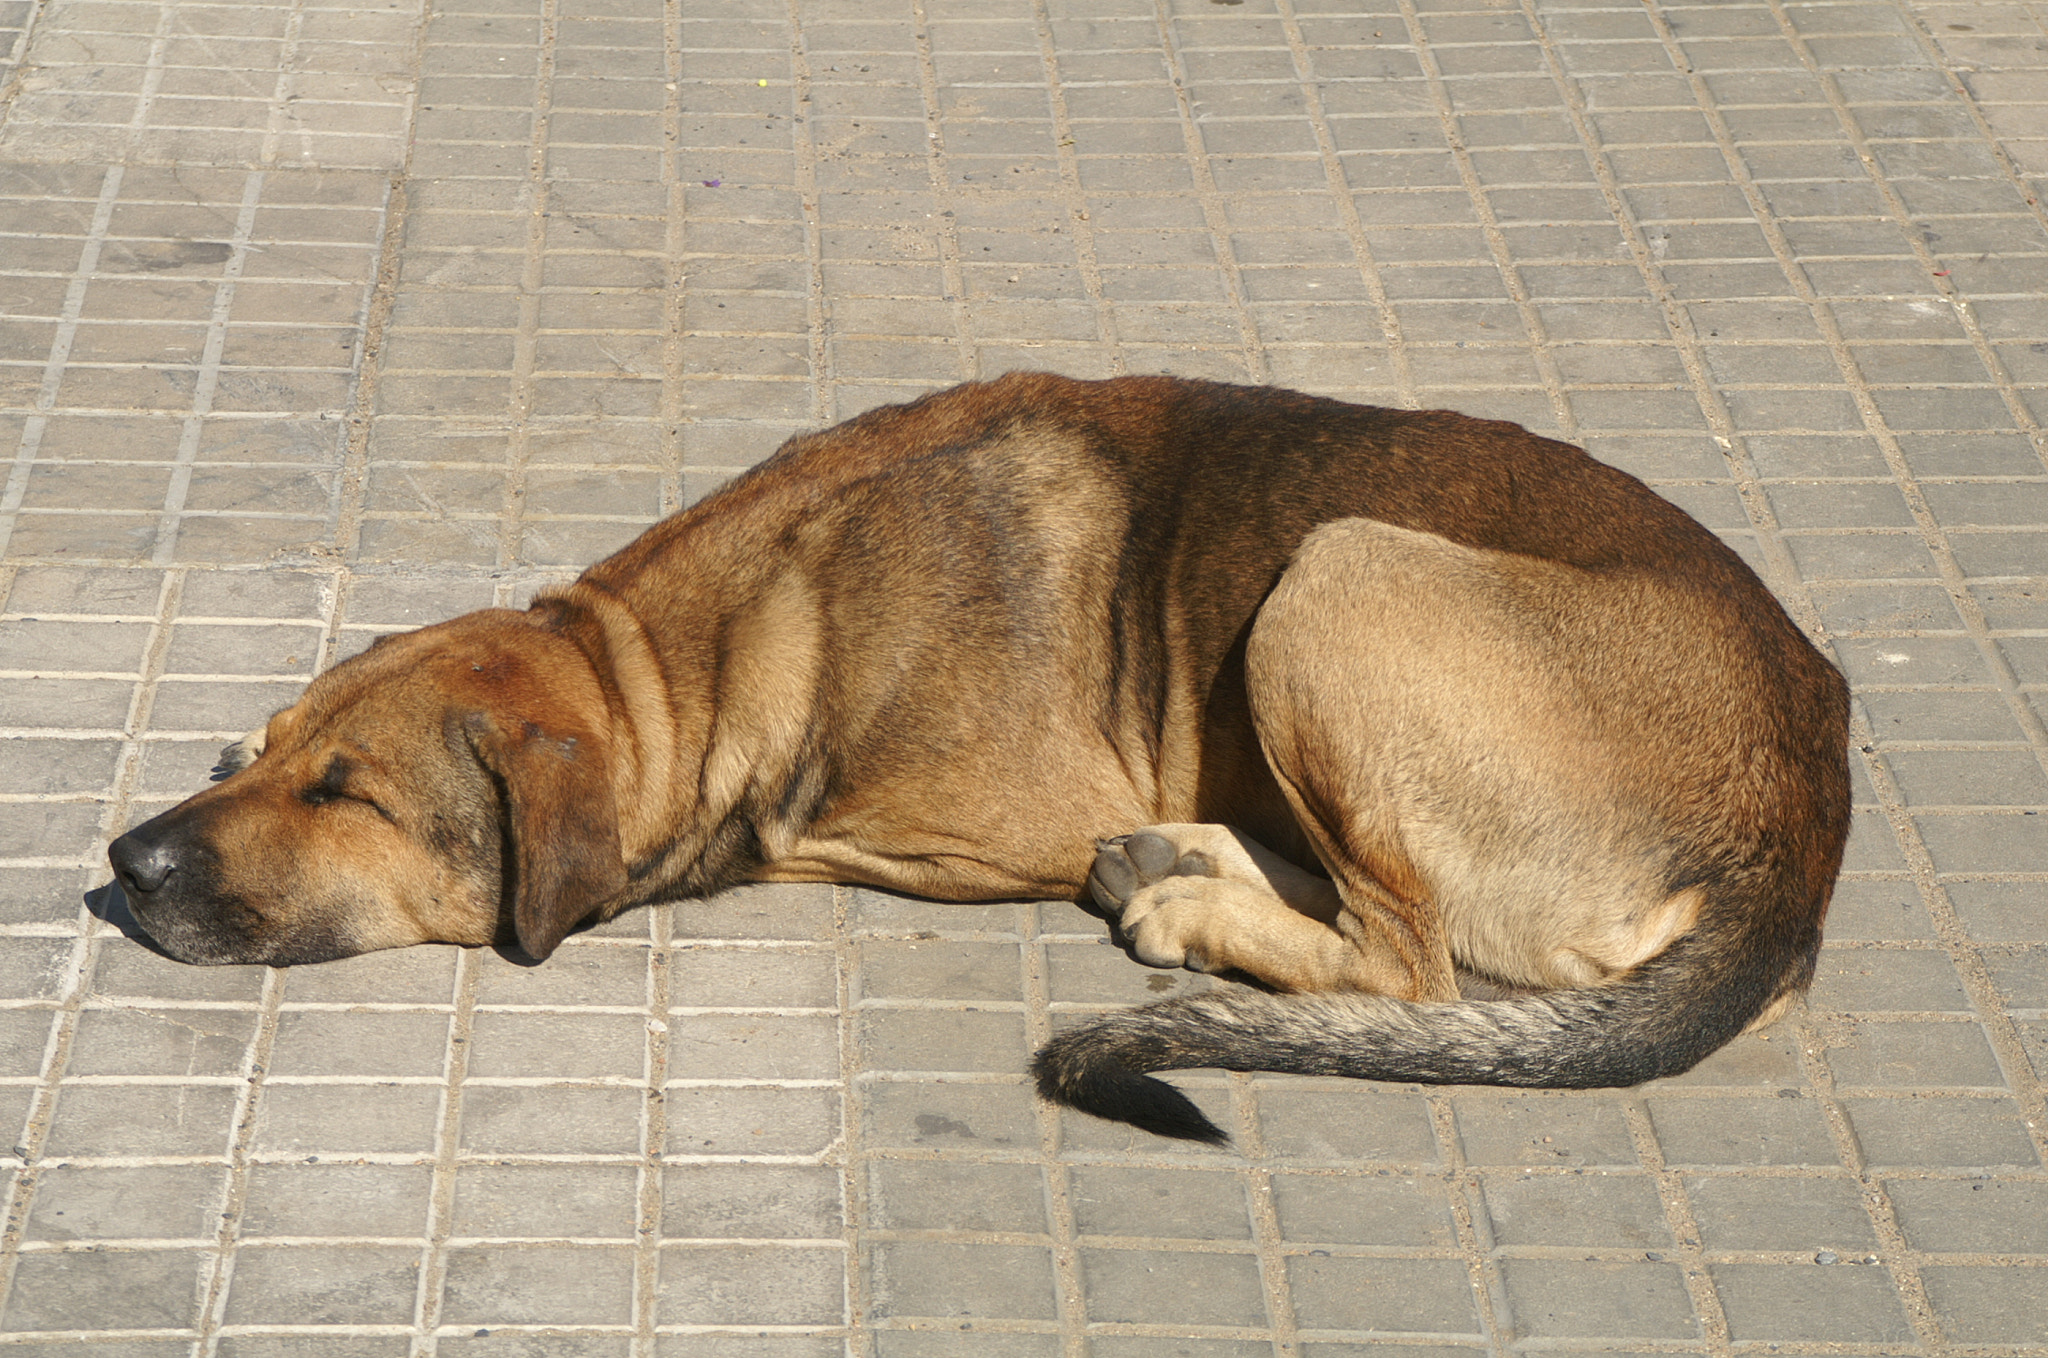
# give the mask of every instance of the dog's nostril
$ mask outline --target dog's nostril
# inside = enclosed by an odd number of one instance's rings
[[[132,833],[116,840],[109,850],[110,860],[124,888],[150,893],[160,889],[175,869],[175,859],[168,845],[160,842],[148,843],[138,840]]]

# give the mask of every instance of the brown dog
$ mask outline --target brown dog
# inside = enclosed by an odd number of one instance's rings
[[[1089,383],[1016,374],[950,390],[806,437],[523,612],[489,610],[382,642],[320,677],[267,727],[253,765],[117,840],[110,857],[138,920],[169,952],[192,962],[304,963],[429,940],[516,943],[542,959],[579,923],[745,881],[847,881],[955,901],[1093,894],[1146,963],[1243,974],[1259,982],[1113,1016],[1058,1038],[1036,1063],[1047,1096],[1172,1135],[1221,1138],[1185,1098],[1143,1071],[1204,1066],[1442,1082],[1592,1087],[1679,1072],[1782,1007],[1808,984],[1848,821],[1845,686],[1731,550],[1633,478],[1512,425],[1157,377]],[[1532,995],[1459,1002],[1459,973]]]

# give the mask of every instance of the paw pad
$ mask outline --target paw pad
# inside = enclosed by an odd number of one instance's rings
[[[1167,837],[1147,829],[1128,835],[1098,842],[1098,853],[1087,881],[1093,897],[1104,910],[1119,914],[1135,892],[1169,877],[1215,877],[1214,864],[1200,851],[1181,852]]]

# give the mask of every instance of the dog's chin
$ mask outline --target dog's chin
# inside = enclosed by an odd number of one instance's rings
[[[153,922],[145,912],[130,910],[137,926],[157,950],[177,961],[200,966],[257,965],[284,967],[338,960],[364,951],[340,930],[317,925],[301,926],[274,936],[252,937],[235,931],[176,921]]]

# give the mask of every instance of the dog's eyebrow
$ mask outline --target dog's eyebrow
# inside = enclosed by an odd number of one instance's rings
[[[302,799],[317,802],[330,800],[342,796],[349,777],[354,768],[354,763],[344,755],[336,753],[330,759],[318,782],[307,788],[300,795]]]

